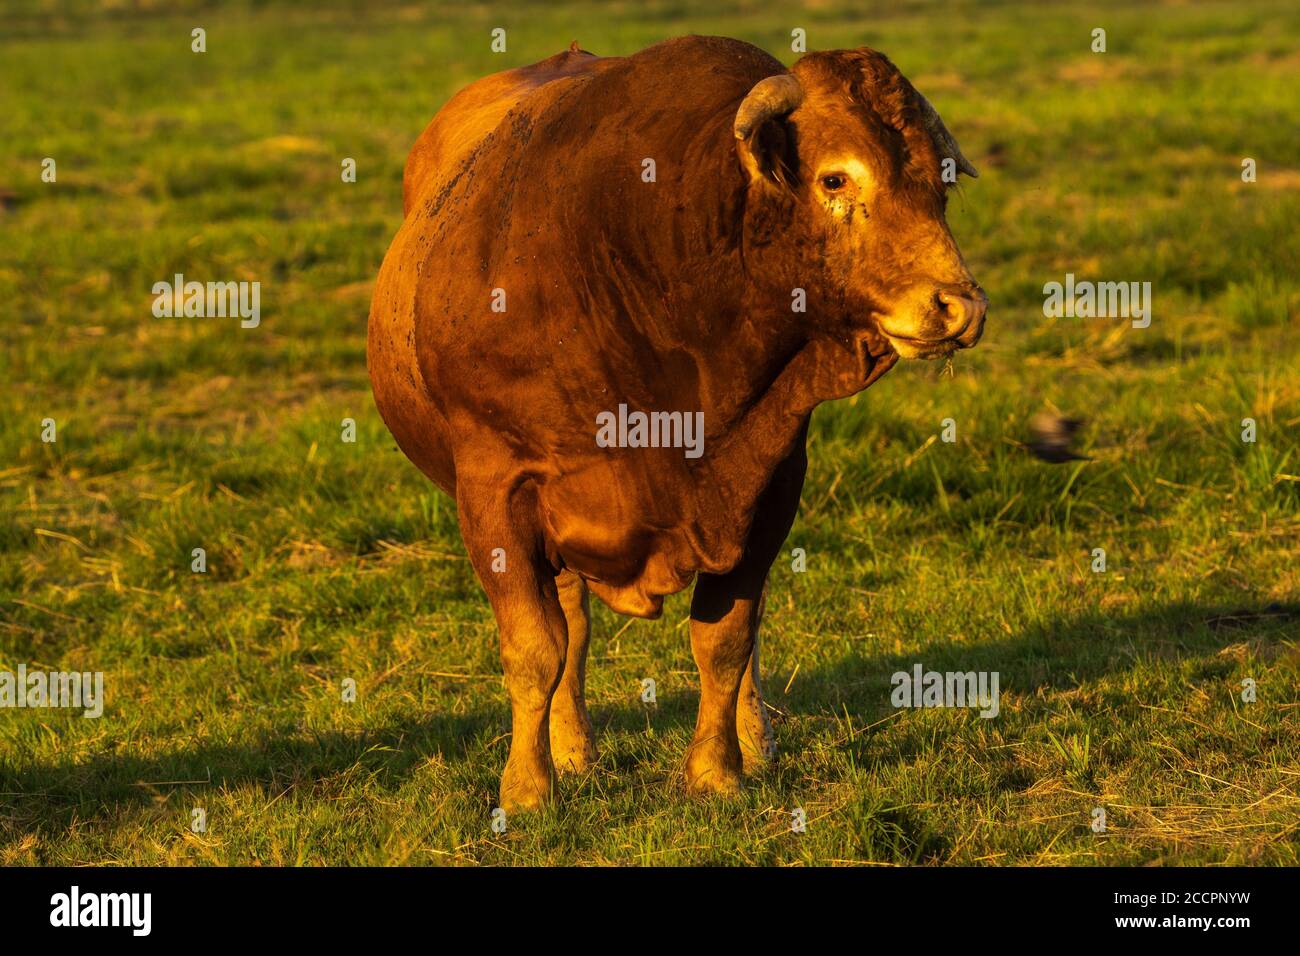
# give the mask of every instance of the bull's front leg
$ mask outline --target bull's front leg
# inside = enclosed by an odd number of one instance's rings
[[[700,674],[700,702],[695,731],[687,756],[685,769],[687,789],[695,793],[733,793],[739,791],[743,760],[737,729],[738,702],[741,686],[752,665],[762,583],[761,575],[756,583],[734,574],[719,576],[701,575],[695,587],[691,610],[692,651]]]
[[[691,647],[700,672],[701,696],[695,732],[686,761],[686,783],[691,792],[734,792],[740,788],[740,773],[762,768],[775,754],[775,741],[762,697],[759,670],[758,633],[768,570],[778,554],[796,514],[806,468],[804,448],[805,422],[794,452],[780,466],[760,498],[742,559],[735,569],[724,575],[699,575],[691,605]]]

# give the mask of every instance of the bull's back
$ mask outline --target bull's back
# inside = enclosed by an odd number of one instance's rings
[[[437,187],[462,171],[482,140],[495,130],[502,120],[531,93],[550,82],[588,71],[602,59],[578,48],[575,41],[568,50],[535,64],[497,73],[474,82],[457,93],[436,115],[421,135],[409,154],[403,177],[404,216],[427,190]]]

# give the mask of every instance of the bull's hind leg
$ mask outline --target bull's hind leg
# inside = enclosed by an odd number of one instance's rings
[[[512,711],[512,733],[509,753],[500,786],[500,806],[508,812],[537,808],[552,799],[554,782],[549,726],[551,702],[561,677],[566,655],[567,626],[556,585],[555,572],[534,542],[538,540],[526,523],[528,514],[536,512],[530,501],[479,498],[462,481],[458,488],[461,529],[473,565],[491,603],[499,629],[502,664]],[[529,499],[527,491],[518,496]]]
[[[768,766],[776,754],[776,740],[762,695],[760,673],[761,624],[765,602],[764,597],[760,596],[750,664],[746,669],[742,682],[737,705],[737,732],[745,773],[754,773]]]
[[[561,682],[552,701],[550,717],[550,737],[552,756],[556,769],[561,773],[586,771],[597,758],[597,751],[585,701],[585,671],[590,632],[588,587],[576,573],[566,570],[557,577],[556,582],[560,601],[567,624],[567,653]]]

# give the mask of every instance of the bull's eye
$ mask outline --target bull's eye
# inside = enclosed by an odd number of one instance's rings
[[[821,185],[828,191],[833,192],[842,189],[846,182],[845,177],[839,174],[831,174],[821,177]]]

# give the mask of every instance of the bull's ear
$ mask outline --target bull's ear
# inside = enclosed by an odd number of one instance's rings
[[[737,111],[733,127],[740,162],[752,181],[760,178],[771,183],[791,186],[794,176],[793,146],[784,118],[802,103],[803,91],[798,80],[792,74],[782,74],[759,81],[745,97]]]

